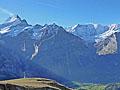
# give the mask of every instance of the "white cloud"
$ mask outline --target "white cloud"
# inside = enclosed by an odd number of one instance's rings
[[[10,15],[8,16],[13,16],[14,14],[6,9],[0,7],[0,11],[4,13]]]

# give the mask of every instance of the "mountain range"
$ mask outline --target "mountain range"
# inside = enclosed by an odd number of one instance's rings
[[[120,82],[120,59],[119,61],[120,55],[120,24],[103,25],[99,24],[86,24],[84,25],[78,24],[72,27],[66,28],[66,29],[54,23],[49,25],[47,23],[43,26],[38,24],[34,25],[29,25],[25,19],[22,19],[17,15],[10,17],[2,24],[0,24],[0,63],[0,78],[1,80],[6,79],[26,77],[43,77],[53,79],[64,84],[66,84],[68,80],[69,81],[73,82],[72,81],[88,83],[103,83]]]

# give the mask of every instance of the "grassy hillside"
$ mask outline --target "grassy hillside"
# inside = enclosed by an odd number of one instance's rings
[[[96,84],[88,83],[90,84],[86,83],[82,84],[84,83],[79,83],[73,82],[78,85],[80,86],[74,90],[120,90],[120,83],[116,83],[106,84]]]
[[[0,81],[0,90],[29,90],[27,89],[32,90],[71,90],[71,89],[64,86],[60,84],[55,81],[43,78],[22,78],[24,79],[20,79],[10,80]]]

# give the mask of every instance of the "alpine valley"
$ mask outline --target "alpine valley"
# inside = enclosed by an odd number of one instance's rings
[[[17,15],[10,17],[2,24],[0,24],[0,80],[4,80],[22,78],[24,77],[29,78],[35,77],[40,78],[46,78],[55,80],[60,83],[61,83],[70,87],[74,87],[74,85],[72,85],[72,82],[89,83],[113,83],[120,82],[120,29],[120,25],[118,24],[107,25],[95,24],[87,24],[83,25],[79,24],[72,27],[67,28],[63,28],[62,26],[57,25],[54,23],[49,25],[45,24],[44,26],[37,24],[33,26],[33,25],[28,24],[26,20],[21,18]]]

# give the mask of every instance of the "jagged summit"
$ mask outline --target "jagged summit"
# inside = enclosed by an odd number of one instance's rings
[[[22,20],[18,15],[14,15],[14,16],[9,17],[4,23],[0,25],[0,32],[1,34],[5,34],[13,36],[15,36],[19,34],[21,32],[27,27],[30,26],[25,19]]]
[[[41,25],[37,24],[33,26],[36,30],[37,29],[44,27]]]
[[[6,23],[1,24],[0,27],[0,33],[3,34],[8,33],[8,32],[12,34],[8,34],[11,35],[13,35],[14,33],[15,36],[19,34],[21,32],[27,29],[31,29],[33,30],[35,35],[38,35],[39,32],[39,35],[41,30],[42,34],[44,32],[52,34],[54,33],[55,35],[57,32],[57,31],[65,29],[63,27],[56,24],[55,23],[51,24],[50,25],[46,24],[43,26],[39,24],[37,24],[33,26],[34,25],[29,25],[25,19],[21,19],[18,15],[15,15],[10,17],[4,22]],[[111,33],[120,31],[118,29],[120,28],[120,24],[103,25],[99,24],[94,24],[90,23],[92,24],[78,24],[74,26],[67,29],[65,30],[68,32],[73,34],[74,35],[79,37],[88,42],[96,42],[96,40],[101,39],[103,39],[110,35],[111,35]],[[12,30],[12,33],[11,32]]]
[[[25,19],[21,19],[18,15],[14,15],[14,16],[8,18],[5,23],[1,24],[0,27],[0,34],[5,34],[3,35],[7,36],[5,35],[13,37],[16,36],[25,31],[29,31],[29,32],[31,35],[32,39],[44,39],[42,38],[46,39],[51,37],[55,35],[56,35],[59,30],[61,30],[65,29],[60,26],[54,23],[49,25],[47,24],[46,24],[43,26],[39,24],[37,24],[33,26],[34,25],[29,25]]]
[[[14,15],[10,17],[4,22],[9,23],[17,21],[21,21],[21,19],[18,15]]]
[[[83,39],[88,42],[95,42],[99,39],[103,39],[102,40],[114,33],[117,32],[119,32],[120,30],[119,31],[120,27],[120,24],[112,24],[108,25],[96,24],[83,24],[85,25],[81,24],[78,24],[72,27],[67,29],[67,31]]]

